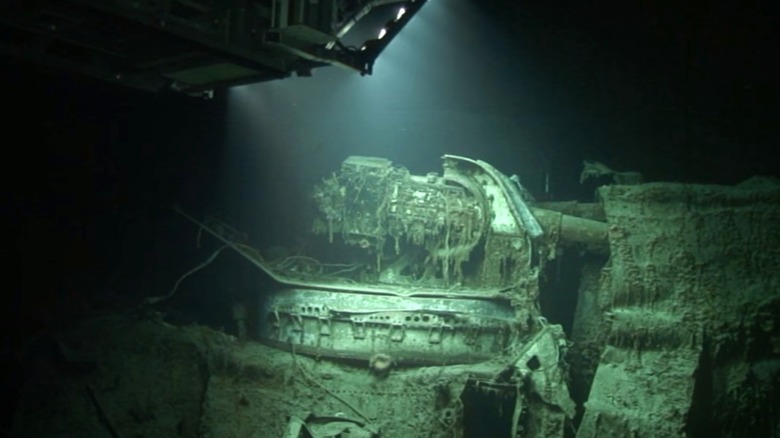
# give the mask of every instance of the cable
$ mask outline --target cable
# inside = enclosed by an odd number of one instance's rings
[[[160,302],[168,299],[173,296],[182,281],[189,276],[213,262],[216,258],[224,249],[229,247],[225,245],[218,249],[204,262],[189,271],[180,277],[176,282],[174,286],[171,291],[167,294],[162,296],[150,297],[144,300],[145,304],[156,304]]]

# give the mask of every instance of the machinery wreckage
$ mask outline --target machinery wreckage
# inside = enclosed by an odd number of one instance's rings
[[[295,255],[268,264],[258,253],[234,238],[237,234],[221,224],[196,223],[253,262],[275,280],[280,287],[262,295],[257,327],[258,338],[267,344],[320,358],[364,361],[375,375],[385,376],[392,367],[446,366],[478,363],[460,391],[483,389],[495,397],[515,400],[511,415],[505,419],[512,437],[525,425],[534,425],[526,436],[563,436],[575,414],[575,406],[569,396],[564,358],[568,342],[560,325],[549,324],[541,314],[538,300],[540,276],[560,245],[607,254],[607,224],[602,220],[575,216],[538,206],[516,176],[507,177],[487,162],[449,155],[443,157],[443,174],[414,175],[382,158],[355,156],[345,159],[340,170],[313,189],[319,215],[314,221],[313,232],[325,236],[336,249],[324,257],[336,258],[328,263],[307,255]],[[347,263],[337,259],[344,246],[359,249],[362,261]],[[598,216],[594,206],[579,205],[579,212]]]
[[[638,437],[779,436],[780,350],[780,182],[758,176],[736,186],[643,182],[636,172],[615,172],[600,163],[586,162],[581,179],[610,177],[615,184],[600,186],[596,203],[536,202],[515,176],[508,176],[482,161],[446,154],[442,174],[415,175],[383,158],[353,156],[313,190],[318,213],[313,228],[323,245],[313,251],[266,260],[242,235],[220,221],[200,221],[176,210],[222,243],[216,254],[230,247],[266,273],[274,286],[259,293],[257,306],[233,306],[238,335],[262,342],[246,342],[205,327],[177,327],[158,322],[99,319],[56,339],[57,352],[67,367],[90,370],[50,384],[33,381],[23,392],[13,436],[41,436],[65,429],[84,436],[127,436],[436,437],[470,436],[561,437],[633,436]],[[549,266],[561,259],[561,247],[578,258],[577,302],[571,334],[546,320],[540,308]],[[47,410],[59,413],[45,426],[37,419]],[[168,298],[171,294],[146,299],[149,306]]]

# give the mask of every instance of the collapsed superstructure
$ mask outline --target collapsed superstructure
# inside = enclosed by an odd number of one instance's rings
[[[548,324],[540,312],[538,299],[540,275],[558,245],[574,245],[585,251],[605,252],[607,228],[604,222],[537,208],[516,176],[508,177],[486,162],[450,155],[444,157],[443,174],[414,175],[382,158],[354,156],[346,159],[339,170],[315,188],[314,197],[320,215],[314,220],[314,232],[325,236],[331,245],[318,257],[295,255],[273,263],[257,262],[275,275],[280,287],[263,295],[257,335],[266,343],[313,356],[368,361],[374,369],[375,359],[381,356],[382,370],[391,366],[453,365],[492,361],[492,365],[471,377],[464,388],[492,387],[491,392],[514,400],[512,419],[505,422],[512,431],[525,424],[538,424],[528,436],[562,436],[574,414],[573,402],[569,399],[563,357],[567,343],[560,326]],[[339,259],[349,252],[352,262]]]

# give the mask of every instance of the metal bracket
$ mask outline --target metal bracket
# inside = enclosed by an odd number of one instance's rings
[[[319,335],[320,337],[325,336],[331,336],[331,321],[330,317],[318,317]]]
[[[366,339],[366,325],[365,321],[358,321],[352,320],[352,330],[353,338],[357,340],[358,339]]]
[[[400,323],[395,323],[390,326],[390,330],[389,335],[390,340],[396,342],[402,342],[405,337],[405,328],[404,324]]]
[[[428,341],[432,344],[440,344],[442,340],[443,334],[443,325],[439,324],[441,325],[435,326],[430,328]]]
[[[443,340],[443,334],[445,329],[453,330],[454,326],[446,324],[441,324],[433,327],[432,326],[429,332],[429,343],[434,344],[440,344]]]
[[[302,315],[294,313],[290,313],[290,318],[292,327],[291,328],[292,333],[299,333],[299,338],[297,342],[302,343],[304,339],[304,326],[303,319]]]
[[[272,331],[272,337],[280,341],[281,333],[281,326],[282,324],[278,309],[275,307],[272,313],[273,319],[271,323]]]
[[[464,343],[467,345],[474,345],[477,343],[482,327],[479,325],[472,325],[467,327],[466,327],[464,335]]]

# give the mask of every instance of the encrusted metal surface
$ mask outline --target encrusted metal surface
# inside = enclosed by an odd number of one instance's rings
[[[258,328],[260,338],[275,345],[290,346],[301,352],[326,356],[363,359],[377,353],[390,354],[395,362],[416,363],[452,363],[484,360],[502,352],[521,333],[514,322],[515,314],[508,302],[459,299],[411,298],[368,296],[362,294],[293,289],[279,291],[264,299]]]

